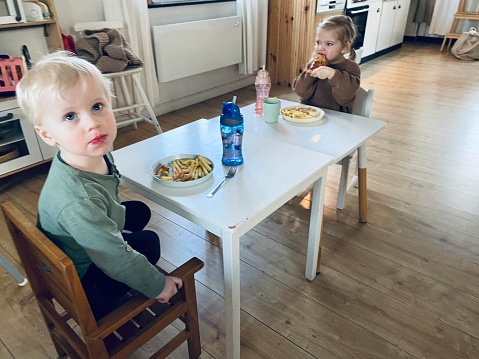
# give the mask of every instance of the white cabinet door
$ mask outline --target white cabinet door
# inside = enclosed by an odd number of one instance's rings
[[[394,21],[397,8],[397,0],[390,0],[388,1],[383,1],[380,23],[377,42],[376,47],[376,52],[383,50],[391,46],[391,36],[394,24]]]
[[[408,15],[410,4],[410,0],[398,0],[398,3],[395,16],[394,24],[391,36],[391,41],[390,46],[394,46],[394,45],[402,43],[404,38],[405,28],[407,23]]]
[[[377,1],[371,1],[369,6],[369,10],[365,32],[364,40],[362,58],[373,54],[376,52],[376,43],[378,38],[382,9],[382,0]]]
[[[41,161],[42,157],[33,127],[26,118],[23,112],[18,108],[10,108],[0,111],[0,123],[4,125],[13,124],[11,131],[0,136],[0,151],[4,154],[10,152],[15,154],[13,158],[0,163],[0,177],[7,173],[14,171]]]

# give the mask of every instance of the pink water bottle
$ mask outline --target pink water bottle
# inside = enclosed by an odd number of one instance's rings
[[[269,97],[269,93],[271,88],[271,80],[268,71],[265,70],[265,65],[263,65],[263,68],[258,71],[257,76],[255,81],[256,93],[256,98],[255,113],[262,115],[263,113],[263,101]]]

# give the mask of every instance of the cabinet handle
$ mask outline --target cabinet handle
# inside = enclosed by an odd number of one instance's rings
[[[3,116],[0,117],[0,122],[7,121],[13,118],[13,113],[8,113],[7,115]]]
[[[402,8],[401,7],[401,5],[398,5],[398,9]]]
[[[378,14],[380,12],[380,8],[378,8],[377,11]]]
[[[396,8],[396,6],[394,6],[393,9],[394,11]]]

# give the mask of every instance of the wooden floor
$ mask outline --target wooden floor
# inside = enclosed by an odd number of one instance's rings
[[[479,63],[456,60],[450,53],[440,52],[438,44],[406,43],[401,49],[362,65],[362,85],[376,90],[372,117],[387,121],[387,127],[368,143],[369,220],[367,224],[358,223],[357,189],[349,193],[343,211],[335,211],[339,173],[337,165],[330,168],[327,179],[324,244],[321,274],[312,282],[305,281],[304,272],[310,201],[307,192],[293,199],[243,237],[241,243],[241,358],[298,358],[427,358],[436,359],[479,358],[479,95],[478,91]],[[205,261],[205,267],[196,275],[203,358],[225,358],[224,310],[221,241],[197,226],[150,202],[154,214],[150,227],[158,232],[162,241],[162,265],[171,269],[195,255]],[[55,357],[54,349],[42,323],[29,286],[22,288],[0,267],[0,358],[38,359]],[[48,169],[48,164],[0,180],[0,200],[14,201],[34,218],[36,214],[37,199]],[[241,106],[254,101],[253,86],[159,117],[160,124],[165,131],[200,118],[210,118],[220,114],[222,103],[236,95]],[[143,123],[138,130],[126,128],[119,130],[117,148],[153,135],[153,127]],[[7,235],[4,220],[0,218],[0,251],[21,269],[13,244]],[[289,88],[274,87],[271,95],[291,99],[297,99]],[[186,358],[184,346],[171,358]],[[139,198],[135,194],[123,189],[124,198]],[[136,358],[145,358],[146,348]]]

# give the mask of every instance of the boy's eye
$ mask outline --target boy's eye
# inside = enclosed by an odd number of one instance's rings
[[[99,103],[97,103],[93,105],[92,108],[94,111],[98,111],[102,109],[103,108],[103,104]]]
[[[77,119],[78,116],[74,113],[69,113],[65,116],[65,120],[68,121],[75,121],[73,120]]]

